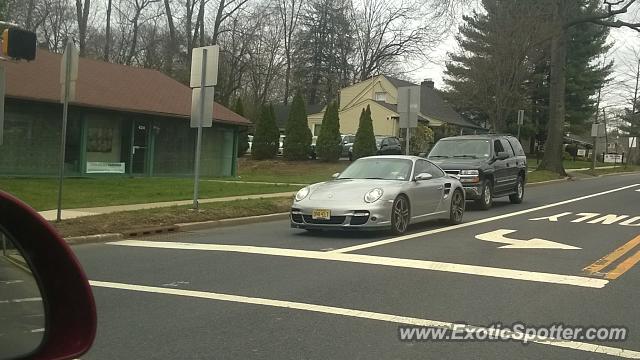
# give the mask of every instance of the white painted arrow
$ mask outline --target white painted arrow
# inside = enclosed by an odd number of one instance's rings
[[[475,237],[480,240],[507,244],[498,248],[526,248],[549,249],[558,249],[571,250],[580,249],[582,248],[538,238],[534,238],[529,240],[522,240],[507,238],[505,235],[518,231],[516,230],[501,229],[477,235]]]

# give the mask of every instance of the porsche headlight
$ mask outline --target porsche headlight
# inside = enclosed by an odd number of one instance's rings
[[[309,187],[305,187],[298,191],[295,196],[295,201],[300,201],[307,197],[310,191],[310,189]]]
[[[364,201],[368,203],[372,203],[378,200],[382,197],[383,193],[383,190],[379,188],[374,188],[366,193],[364,197]]]

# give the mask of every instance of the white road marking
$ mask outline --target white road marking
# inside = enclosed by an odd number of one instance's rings
[[[598,216],[599,215],[601,215],[598,213],[578,213],[577,215],[581,217],[570,221],[573,223],[580,223]]]
[[[43,328],[37,328],[39,329],[34,329],[29,332],[33,333],[38,333],[43,332],[46,330]]]
[[[180,296],[265,306],[297,310],[355,318],[382,321],[397,324],[453,329],[456,323],[368,311],[305,303],[271,299],[210,292],[166,288],[120,283],[97,281],[90,281],[91,286],[96,287]],[[597,353],[633,359],[640,359],[640,352],[631,350],[575,341],[569,341],[546,338],[531,339],[523,334],[515,332],[511,333],[496,329],[467,325],[466,328],[487,331],[492,335],[497,334],[497,331],[501,331],[501,335],[514,338],[526,338],[529,342],[593,353]]]
[[[0,300],[0,304],[14,303],[33,302],[42,301],[42,298],[38,297],[35,297],[31,298],[14,299],[4,300]]]
[[[518,248],[524,249],[528,248],[541,249],[552,249],[575,250],[581,249],[581,248],[565,244],[537,238],[527,240],[523,240],[507,238],[505,235],[516,232],[518,230],[499,229],[494,231],[476,235],[475,237],[480,240],[505,244],[507,244],[498,248],[507,248],[511,249]]]
[[[547,220],[551,222],[558,222],[558,219],[561,217],[566,216],[572,214],[572,212],[564,212],[556,215],[548,216],[533,218],[529,219],[530,221]]]
[[[334,250],[331,252],[338,253],[345,253],[369,248],[393,243],[417,238],[467,227],[503,219],[541,210],[559,206],[587,199],[616,192],[639,186],[640,184],[635,184],[588,195],[562,201],[537,207],[500,215],[488,218],[481,219],[470,222],[440,228],[406,235],[392,238]]]
[[[638,189],[634,191],[639,192],[640,192],[640,189]]]
[[[547,273],[472,265],[420,260],[353,254],[265,247],[191,243],[146,241],[134,240],[125,240],[116,242],[106,243],[111,245],[169,249],[229,252],[288,257],[355,263],[446,272],[517,280],[538,282],[594,288],[603,288],[609,281],[604,279]]]

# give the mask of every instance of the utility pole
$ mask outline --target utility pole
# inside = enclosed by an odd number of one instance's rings
[[[601,95],[602,85],[598,88],[598,93],[596,107],[594,122],[592,123],[596,126],[592,126],[593,147],[592,150],[592,159],[591,170],[595,170],[596,166],[597,151],[598,127],[598,120],[599,110]],[[595,133],[593,132],[595,128]]]

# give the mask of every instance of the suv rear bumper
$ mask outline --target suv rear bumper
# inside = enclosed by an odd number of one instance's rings
[[[476,200],[480,198],[481,198],[482,192],[482,183],[476,183],[474,184],[463,184],[463,187],[465,191],[466,195],[466,200]]]

